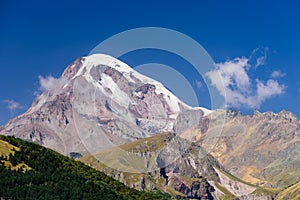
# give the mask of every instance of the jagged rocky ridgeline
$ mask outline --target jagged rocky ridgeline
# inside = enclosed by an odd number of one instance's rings
[[[213,122],[218,119],[212,119],[208,121],[204,118],[200,120],[199,129],[204,131],[197,134],[197,138],[193,141],[206,149],[211,149],[210,153],[224,166],[227,171],[244,180],[254,184],[271,187],[287,187],[299,181],[300,173],[300,121],[294,114],[283,110],[277,114],[272,112],[261,113],[257,111],[252,115],[243,115],[237,111],[227,111],[226,117],[226,122],[223,126],[222,134],[214,138],[213,131],[219,124]],[[209,122],[209,129],[202,128]]]

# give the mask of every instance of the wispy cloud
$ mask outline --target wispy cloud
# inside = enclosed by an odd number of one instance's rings
[[[256,63],[255,62],[254,68],[256,68],[260,66],[266,65],[267,55],[269,51],[269,48],[267,47],[263,48],[257,48],[253,50],[249,58],[249,60],[255,59]]]
[[[7,104],[7,108],[8,108],[10,112],[14,112],[15,110],[22,109],[23,107],[23,106],[19,104],[21,103],[19,103],[14,100],[3,100],[3,102]]]
[[[198,89],[201,89],[203,85],[201,81],[197,80],[195,80],[195,84]]]
[[[65,84],[67,83],[67,79],[63,77],[61,78],[56,78],[50,75],[50,76],[45,77],[41,76],[37,77],[39,78],[40,87],[39,90],[43,92],[46,91],[55,89],[61,87]]]
[[[287,75],[279,70],[276,70],[272,72],[271,77],[274,78],[281,78]]]
[[[258,58],[257,57],[255,68],[260,67],[258,66],[262,66],[266,64],[266,58],[267,58],[265,54],[264,56],[262,56]]]
[[[277,80],[270,79],[265,82],[259,79],[251,80],[249,73],[249,69],[256,68],[261,61],[257,61],[257,62],[253,67],[249,63],[249,59],[245,57],[240,58],[236,58],[232,60],[228,60],[222,63],[215,64],[215,69],[210,71],[205,74],[211,80],[211,84],[218,89],[219,93],[226,98],[227,107],[235,107],[246,106],[252,108],[259,108],[264,101],[276,95],[284,93],[286,86],[283,84],[279,84]]]

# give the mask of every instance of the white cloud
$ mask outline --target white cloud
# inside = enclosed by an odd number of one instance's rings
[[[202,88],[203,85],[201,81],[197,80],[195,80],[195,84],[198,89]]]
[[[246,71],[250,66],[248,63],[248,59],[246,58],[235,58],[234,60],[230,61],[230,60],[223,63],[216,64],[218,70],[220,74],[223,79],[224,84],[227,86],[234,86],[238,89],[242,91],[247,91],[248,87],[250,84],[250,80],[248,76]]]
[[[39,76],[38,79],[39,77],[40,88],[39,88],[42,92],[55,89],[61,87],[65,84],[67,83],[67,79],[63,77],[61,78],[55,78],[52,76],[42,77],[44,76]]]
[[[271,77],[274,78],[281,78],[285,76],[286,74],[281,72],[280,70],[276,70],[272,72]]]
[[[3,100],[3,102],[7,104],[7,108],[11,111],[9,112],[12,112],[18,109],[22,109],[24,107],[17,102],[13,100]]]
[[[256,83],[257,89],[257,100],[261,103],[267,99],[275,95],[278,95],[284,93],[284,91],[286,88],[286,86],[282,84],[281,86],[276,80],[269,79],[266,84],[262,83],[262,81],[258,80],[256,80],[257,84]]]
[[[236,58],[232,60],[228,60],[222,63],[216,64],[216,68],[206,73],[206,76],[211,80],[211,84],[216,87],[221,95],[225,97],[227,103],[226,107],[235,107],[246,106],[252,108],[259,108],[264,101],[276,95],[282,94],[287,86],[280,84],[275,80],[271,79],[266,81],[266,85],[262,80],[256,79],[256,85],[254,84],[249,75],[249,69],[257,67],[257,63],[252,67],[249,63],[249,59],[244,57],[242,58]]]

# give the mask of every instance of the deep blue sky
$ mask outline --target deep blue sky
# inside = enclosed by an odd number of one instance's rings
[[[285,93],[271,98],[262,104],[260,108],[261,111],[272,110],[277,112],[283,109],[290,110],[300,116],[299,98],[300,90],[300,63],[299,59],[300,51],[300,17],[299,10],[300,4],[295,1],[199,1],[181,1],[177,4],[172,1],[143,1],[71,1],[67,2],[59,1],[0,1],[0,48],[1,70],[0,85],[1,89],[0,98],[0,124],[4,124],[9,119],[25,111],[31,104],[35,97],[33,93],[39,89],[39,75],[45,76],[50,75],[57,77],[61,74],[65,67],[78,57],[87,55],[97,44],[109,37],[122,31],[134,28],[151,26],[158,27],[163,27],[179,31],[197,40],[209,53],[216,63],[224,62],[228,59],[245,56],[249,57],[252,51],[257,48],[263,49],[268,48],[266,64],[254,70],[249,71],[249,76],[253,77],[254,83],[256,78],[266,81],[274,70],[279,70],[286,75],[276,81],[286,86]],[[22,108],[10,110],[6,107],[11,99],[18,102]],[[127,63],[132,62],[128,57]]]

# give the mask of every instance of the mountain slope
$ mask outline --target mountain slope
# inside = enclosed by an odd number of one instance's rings
[[[164,194],[152,193],[140,191],[130,188],[107,176],[103,173],[95,170],[79,162],[66,157],[46,148],[34,144],[10,137],[0,136],[0,144],[6,144],[1,146],[0,151],[1,156],[0,169],[0,197],[16,199],[167,199],[170,197]],[[11,162],[13,166],[23,163],[31,167],[23,172],[21,168],[18,170],[14,170],[4,164],[5,160]]]
[[[287,111],[283,111],[277,114],[271,112],[261,113],[257,112],[253,115],[243,115],[238,112],[232,111],[227,111],[223,128],[222,134],[218,136],[214,136],[214,128],[219,125],[213,122],[217,120],[212,115],[200,120],[198,131],[192,133],[198,137],[193,141],[207,149],[209,149],[211,154],[224,166],[226,170],[238,177],[253,184],[284,188],[300,180],[300,121],[295,115]],[[205,129],[207,123],[210,125],[209,129]],[[193,138],[190,135],[185,138]]]
[[[40,144],[53,149],[65,155],[75,152],[82,154],[92,153],[141,138],[149,137],[164,131],[180,132],[197,123],[199,119],[206,113],[200,108],[192,108],[182,102],[160,83],[136,72],[126,64],[110,56],[101,54],[95,54],[90,56],[77,59],[75,62],[68,66],[57,83],[56,87],[42,93],[34,102],[28,111],[12,120],[7,123],[0,132],[2,135],[14,135],[17,137],[36,142]]]
[[[277,193],[271,195],[262,193],[256,195],[254,192],[258,189],[263,189],[247,183],[225,172],[223,168],[218,161],[208,154],[199,146],[191,143],[171,133],[163,133],[152,137],[138,140],[133,142],[127,143],[114,148],[105,150],[96,154],[89,155],[79,158],[79,160],[94,168],[104,172],[116,179],[131,187],[141,190],[141,189],[151,191],[158,189],[178,197],[185,197],[197,199],[221,199],[229,197],[241,198],[270,199]],[[178,154],[177,151],[181,148],[185,149]],[[167,161],[168,165],[163,164]]]
[[[286,200],[293,199],[297,200],[300,199],[300,182],[299,182],[295,184],[282,191],[277,195],[276,199],[281,200]]]

